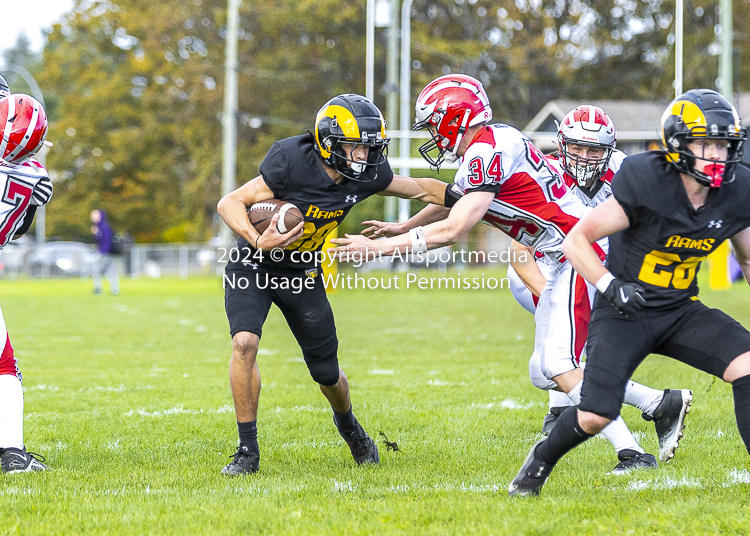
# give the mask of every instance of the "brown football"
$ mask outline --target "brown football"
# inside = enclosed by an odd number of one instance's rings
[[[277,223],[277,229],[279,233],[285,233],[290,231],[301,222],[304,221],[301,211],[293,204],[277,199],[270,199],[253,204],[248,210],[251,223],[259,233],[265,232],[274,214],[279,213],[280,217]]]

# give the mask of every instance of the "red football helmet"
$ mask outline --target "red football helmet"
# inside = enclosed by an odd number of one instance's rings
[[[23,94],[14,94],[8,97],[0,99],[0,133],[3,137],[0,141],[0,163],[13,166],[21,164],[36,154],[42,146],[46,136],[48,125],[46,114],[41,104],[31,96]]]
[[[616,132],[614,124],[607,114],[601,108],[591,105],[583,105],[577,107],[566,115],[559,127],[557,140],[560,153],[559,160],[563,169],[575,179],[580,186],[589,188],[606,173],[610,159],[616,144]],[[600,148],[604,150],[602,158],[584,158],[569,151],[568,144],[573,144],[588,147]]]
[[[433,126],[436,132],[432,139],[420,146],[419,152],[433,167],[438,170],[443,161],[454,162],[458,157],[456,152],[466,129],[481,123],[489,122],[492,118],[492,112],[487,95],[480,81],[470,76],[459,74],[450,74],[435,79],[422,90],[416,102],[416,120],[412,130],[421,130]],[[438,149],[437,157],[433,157],[429,153]]]

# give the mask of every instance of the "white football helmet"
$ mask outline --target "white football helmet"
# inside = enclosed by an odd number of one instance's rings
[[[601,108],[591,105],[583,105],[577,107],[566,115],[559,127],[557,141],[560,154],[559,159],[562,168],[576,180],[579,186],[589,188],[606,173],[611,156],[616,145],[616,132],[614,124],[607,114]],[[571,153],[568,148],[568,144],[599,148],[603,149],[605,154],[600,158],[585,158]]]

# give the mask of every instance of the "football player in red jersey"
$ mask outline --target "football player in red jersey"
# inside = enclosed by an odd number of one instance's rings
[[[594,105],[580,105],[566,114],[559,125],[557,139],[558,153],[546,157],[549,165],[561,175],[568,188],[588,207],[595,207],[612,195],[611,181],[627,156],[616,148],[616,131],[614,123],[604,110]],[[508,273],[513,297],[525,308],[534,314],[538,300],[549,277],[549,265],[534,255],[530,262],[521,262],[522,256],[512,255]],[[543,434],[548,435],[562,411],[573,403],[570,399],[550,389],[550,412],[544,417]],[[670,390],[669,396],[675,398],[680,397],[687,401],[691,396],[687,390]],[[603,249],[607,250],[607,241],[601,241]],[[517,250],[523,246],[514,242],[513,247]],[[644,418],[651,420],[649,413],[643,412]],[[642,388],[637,384],[632,384],[632,388]]]
[[[239,259],[227,265],[225,278],[225,306],[233,342],[230,376],[240,442],[231,462],[222,470],[223,474],[233,476],[258,472],[260,456],[257,435],[257,411],[261,384],[257,356],[263,325],[272,303],[280,308],[300,347],[309,372],[332,407],[334,423],[358,464],[380,462],[376,445],[353,415],[347,377],[338,362],[338,342],[332,309],[327,298],[316,253],[321,252],[327,235],[341,223],[354,205],[373,195],[389,195],[442,204],[447,184],[433,179],[416,179],[394,175],[384,154],[388,144],[384,121],[378,108],[366,98],[355,94],[344,94],[329,100],[317,113],[314,132],[275,142],[260,165],[260,175],[226,196],[218,204],[219,213],[228,226],[238,234]],[[255,203],[273,198],[292,203],[302,211],[305,221],[286,233],[279,233],[276,226],[279,216],[275,214],[266,230],[261,235],[251,224],[246,210]],[[241,280],[241,285],[226,283]]]
[[[614,123],[602,108],[591,105],[581,105],[567,113],[558,126],[557,153],[546,157],[551,167],[561,175],[568,188],[587,206],[594,207],[611,195],[611,180],[626,156],[623,152],[616,149],[616,131]],[[541,272],[548,265],[538,261],[532,249],[529,256],[511,255],[508,273],[513,296],[522,307],[534,314],[538,300],[546,284],[546,276]],[[549,412],[544,418],[542,434],[548,435],[562,411],[574,403],[566,396],[556,390],[549,390]],[[513,247],[516,252],[521,251],[522,245],[514,241]]]
[[[443,161],[461,160],[453,184],[446,192],[446,205],[452,207],[448,213],[444,207],[429,206],[397,229],[410,233],[376,241],[360,236],[348,236],[333,241],[340,245],[336,252],[382,251],[386,255],[408,248],[417,252],[452,244],[480,220],[497,228],[524,246],[532,248],[549,267],[549,280],[542,292],[535,315],[536,330],[534,351],[529,362],[529,373],[532,383],[541,389],[563,390],[573,402],[578,403],[583,374],[580,364],[586,339],[590,309],[595,289],[574,273],[562,253],[561,245],[565,236],[589,209],[569,190],[558,173],[551,169],[544,155],[517,129],[505,124],[487,124],[492,117],[490,104],[481,82],[467,75],[445,75],[426,85],[417,99],[415,129],[428,129],[433,136],[418,150],[433,167],[439,167]],[[641,448],[620,417],[603,432],[618,453],[617,473],[657,465],[656,459]],[[664,405],[678,395],[683,402],[682,391],[660,391],[634,383],[628,386],[628,402],[660,423]],[[365,222],[373,224],[366,232],[379,227],[378,222]],[[605,244],[596,246],[603,258]],[[394,227],[389,225],[385,230],[390,234]]]
[[[628,157],[612,182],[613,196],[593,210],[568,234],[563,249],[571,264],[599,291],[594,308],[588,344],[588,358],[579,407],[565,410],[547,439],[534,445],[509,488],[510,495],[538,495],[558,460],[610,423],[620,414],[624,388],[633,372],[649,354],[655,353],[674,358],[732,384],[736,418],[741,438],[750,452],[750,331],[719,310],[704,306],[698,298],[697,273],[704,258],[726,239],[731,239],[746,279],[750,278],[750,171],[740,164],[746,135],[734,108],[720,93],[705,89],[690,90],[674,100],[662,115],[662,151],[652,151]],[[610,250],[605,268],[590,245],[604,237],[610,237]],[[683,432],[680,419],[665,424],[669,436],[679,438]]]
[[[47,117],[41,104],[26,94],[8,94],[0,99],[0,190],[3,194],[0,200],[0,256],[5,245],[27,232],[33,220],[37,207],[46,204],[52,196],[53,187],[45,168],[33,158],[43,144],[47,130]],[[40,471],[47,469],[41,456],[25,450],[23,435],[23,401],[22,378],[1,310],[0,311],[0,394],[0,466],[3,472],[13,473],[17,472]],[[7,93],[6,81],[0,77],[0,93]]]

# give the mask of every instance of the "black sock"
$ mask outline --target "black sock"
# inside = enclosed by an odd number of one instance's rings
[[[349,411],[343,414],[333,411],[334,417],[334,422],[340,434],[348,436],[357,430],[357,419],[354,417],[351,406]]]
[[[740,435],[749,453],[750,453],[750,375],[735,380],[732,384],[734,399],[735,411],[736,419]]]
[[[251,450],[256,451],[259,449],[257,439],[257,420],[242,423],[237,421],[237,424],[241,446],[246,446]]]
[[[585,432],[580,426],[578,422],[577,411],[578,407],[574,406],[567,409],[561,414],[555,426],[547,439],[537,447],[536,452],[537,458],[542,460],[547,466],[553,466],[568,452],[591,437],[592,435]]]

